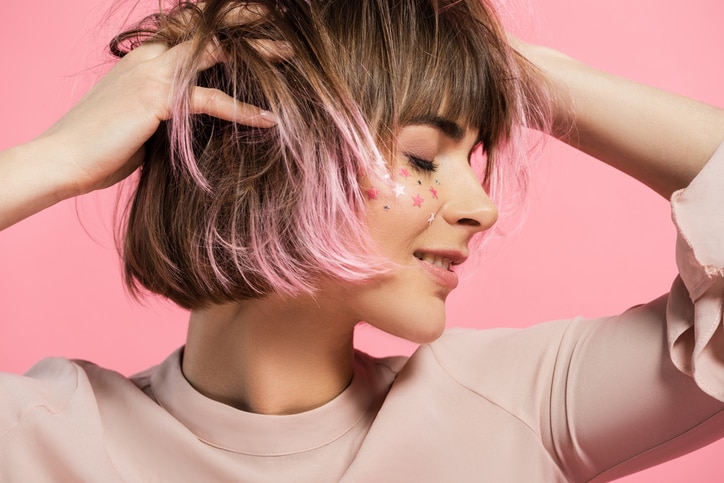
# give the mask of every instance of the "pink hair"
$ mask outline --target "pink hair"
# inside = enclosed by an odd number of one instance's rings
[[[417,0],[350,2],[292,0],[260,2],[267,14],[240,22],[240,13],[250,2],[207,0],[202,8],[188,3],[145,19],[137,28],[118,37],[111,47],[119,54],[150,38],[172,45],[190,39],[196,48],[177,73],[173,120],[150,141],[139,184],[128,218],[124,255],[127,284],[135,291],[139,284],[188,308],[275,293],[313,293],[321,277],[355,283],[385,272],[390,264],[378,256],[366,229],[362,178],[382,179],[385,164],[394,154],[394,132],[417,116],[442,114],[479,129],[484,158],[483,180],[497,190],[502,176],[498,156],[514,147],[516,126],[526,124],[542,125],[543,116],[529,106],[543,98],[532,68],[510,50],[491,8],[477,1],[425,1]],[[188,95],[195,84],[220,88],[241,100],[273,111],[279,124],[269,129],[246,127],[190,113]],[[209,41],[218,41],[229,60],[199,74],[192,67]],[[260,38],[289,42],[295,55],[275,61],[260,54],[253,42]]]

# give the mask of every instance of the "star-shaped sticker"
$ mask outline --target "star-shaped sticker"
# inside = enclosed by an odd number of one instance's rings
[[[422,202],[425,200],[418,194],[417,194],[413,197],[413,206],[416,206],[421,208]]]
[[[365,191],[367,196],[369,200],[374,200],[378,199],[378,196],[379,192],[376,188],[372,187],[370,187]]]
[[[438,199],[438,194],[437,190],[433,187],[431,186],[429,190],[431,193],[433,197],[433,198]]]
[[[427,221],[429,225],[433,222],[435,218],[435,214],[433,213],[431,213],[430,216]]]
[[[394,191],[396,197],[398,198],[403,195],[405,194],[405,188],[402,184],[398,183],[396,183],[394,188],[393,189],[393,193]]]
[[[400,175],[406,179],[410,176],[410,175],[409,171],[405,168],[401,168],[399,172]]]

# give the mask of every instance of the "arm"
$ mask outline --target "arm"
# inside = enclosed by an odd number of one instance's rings
[[[162,121],[170,118],[172,80],[175,67],[183,58],[191,44],[185,43],[169,49],[159,44],[152,44],[141,46],[126,56],[70,111],[47,131],[35,140],[0,153],[0,178],[3,188],[0,192],[0,230],[5,228],[64,199],[110,186],[123,179],[137,168],[143,158],[144,143],[156,130]],[[272,115],[255,107],[240,103],[218,90],[196,87],[192,97],[192,112],[207,114],[231,121],[262,127],[274,126]],[[213,46],[209,46],[197,69],[203,70],[222,60]]]
[[[722,275],[721,251],[720,190],[722,152],[690,189],[674,197],[674,216],[681,233],[677,259],[682,277],[675,282],[668,297],[609,319],[573,324],[560,344],[558,366],[565,369],[554,379],[560,386],[552,389],[551,433],[556,441],[554,450],[569,473],[586,480],[603,481],[673,458],[724,436],[724,414],[721,403],[709,396],[722,400],[721,371],[721,323]],[[557,137],[637,179],[668,199],[674,191],[689,185],[724,139],[724,110],[598,71],[550,49],[522,44],[516,47],[546,75],[555,96]]]
[[[724,139],[724,110],[599,71],[549,48],[527,44],[513,39],[515,48],[543,72],[550,84],[554,100],[555,124],[558,138],[634,177],[668,199],[673,192],[688,185]]]

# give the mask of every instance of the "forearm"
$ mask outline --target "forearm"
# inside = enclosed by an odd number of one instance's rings
[[[57,169],[57,161],[61,153],[56,152],[52,153],[45,148],[45,141],[41,139],[0,152],[0,207],[0,230],[7,228],[13,224],[62,200],[80,194],[77,187],[63,179],[61,171]]]
[[[550,82],[554,95],[557,135],[560,139],[585,152],[632,176],[667,198],[676,190],[685,187],[700,170],[720,143],[724,142],[724,110],[690,99],[599,71],[551,49],[524,44],[519,50],[533,63],[542,70]]]

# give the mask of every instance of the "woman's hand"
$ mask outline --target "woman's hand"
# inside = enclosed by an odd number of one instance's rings
[[[170,119],[172,104],[172,82],[176,66],[186,60],[191,45],[187,42],[170,48],[160,44],[145,44],[130,52],[77,103],[70,111],[34,141],[0,153],[0,178],[3,188],[0,192],[0,230],[63,199],[110,186],[126,177],[138,167],[143,158],[144,143],[157,129],[161,121]],[[237,101],[219,90],[195,87],[191,96],[191,112],[206,114],[230,121],[258,127],[271,127],[276,123],[271,113]],[[223,53],[214,44],[209,44],[196,67],[200,72],[223,60]],[[273,47],[265,46],[268,55],[279,55]]]
[[[674,191],[686,187],[724,140],[724,110],[690,99],[599,71],[551,49],[532,45],[511,37],[510,45],[541,70],[549,82],[554,112],[554,135],[575,147],[634,177],[668,199]]]
[[[68,181],[74,180],[78,194],[109,186],[124,178],[138,167],[143,157],[143,144],[157,129],[160,122],[170,118],[172,80],[175,67],[186,58],[190,43],[186,42],[169,49],[161,44],[144,44],[128,54],[69,112],[40,137],[45,140],[50,140],[58,146],[65,146],[62,169],[67,170]],[[274,125],[273,115],[259,108],[238,102],[219,90],[195,87],[191,99],[191,112],[206,114],[230,121],[260,127],[270,127]],[[196,68],[202,71],[223,60],[223,53],[210,43]]]

